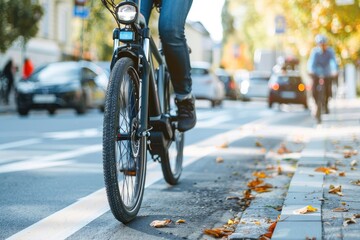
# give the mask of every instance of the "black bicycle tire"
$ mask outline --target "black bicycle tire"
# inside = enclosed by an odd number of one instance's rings
[[[121,125],[120,120],[127,121],[126,117],[121,118],[120,113],[120,109],[126,112],[130,108],[121,108],[126,106],[121,106],[122,102],[125,102],[133,96],[136,102],[140,98],[138,93],[139,89],[139,80],[135,72],[134,63],[130,58],[121,58],[116,63],[112,69],[106,95],[103,128],[103,165],[105,186],[108,200],[111,211],[115,218],[123,223],[127,223],[131,221],[136,217],[141,205],[145,186],[146,166],[146,136],[142,137],[138,140],[139,146],[139,156],[136,167],[136,176],[129,176],[122,172],[117,168],[122,164],[117,161],[122,161],[125,157],[128,161],[131,158],[136,158],[129,154],[133,154],[131,139],[127,140],[117,141],[117,135]],[[127,186],[132,185],[134,193],[129,205],[124,200],[127,194],[124,193],[125,187],[120,184],[125,182]],[[134,90],[132,94],[121,95],[122,92],[129,92],[129,90],[123,91],[119,88],[127,89],[125,77],[124,76],[131,72],[133,76],[128,78]],[[123,156],[120,148],[119,159],[116,158],[116,149],[121,146],[128,147],[127,151]],[[139,104],[134,104],[129,103],[131,111],[138,109]],[[132,119],[129,128],[131,132],[132,124]],[[123,177],[123,181],[119,181],[119,177]],[[131,114],[138,117],[141,114]],[[132,132],[136,132],[136,128]]]
[[[320,86],[319,84],[320,89],[318,90],[317,105],[316,116],[318,123],[321,123],[322,121],[322,116],[321,116],[323,111],[324,105],[323,107],[324,101],[324,85]]]
[[[184,133],[179,131],[173,127],[173,132],[174,136],[171,145],[173,146],[175,143],[174,155],[171,155],[172,149],[166,149],[161,155],[160,153],[162,171],[165,181],[171,185],[176,185],[179,181],[182,172],[183,154],[184,143],[185,135]],[[165,94],[164,92],[165,100],[165,114],[170,115],[171,107],[170,109],[171,103],[171,85],[170,76],[168,72],[166,72],[165,86],[164,88]],[[169,147],[172,148],[174,147]]]

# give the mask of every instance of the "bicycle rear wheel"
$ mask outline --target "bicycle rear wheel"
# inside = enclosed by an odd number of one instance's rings
[[[142,200],[145,185],[146,165],[146,137],[138,137],[137,134],[140,122],[139,82],[139,78],[134,66],[134,62],[129,58],[122,58],[117,61],[112,70],[106,95],[103,128],[103,165],[105,185],[109,204],[112,212],[116,219],[124,223],[127,223],[134,219],[139,211]]]
[[[172,123],[173,133],[173,138],[169,148],[165,150],[162,154],[160,154],[162,170],[164,178],[166,182],[172,185],[176,185],[178,182],[182,172],[183,155],[184,141],[184,137],[185,137],[184,133],[179,131],[175,127]],[[164,89],[165,91],[165,112],[167,115],[171,115],[171,83],[169,73],[166,74],[165,85]],[[175,119],[174,117],[170,119]]]
[[[317,109],[316,110],[316,118],[318,123],[320,124],[322,121],[322,117],[321,115],[324,110],[324,97],[325,99],[324,92],[324,86],[320,85],[318,85],[317,88],[318,88],[317,91],[318,94],[316,102]]]

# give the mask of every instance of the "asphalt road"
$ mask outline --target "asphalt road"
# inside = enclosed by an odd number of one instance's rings
[[[196,128],[186,134],[186,144],[184,168],[180,183],[176,186],[169,186],[163,180],[159,164],[149,160],[147,182],[143,203],[137,219],[128,225],[121,224],[113,217],[108,207],[103,187],[101,144],[102,128],[102,114],[95,110],[83,116],[77,116],[71,111],[60,111],[54,116],[48,116],[46,112],[31,112],[29,117],[23,118],[10,114],[0,116],[0,239],[10,238],[19,239],[24,236],[29,239],[204,239],[203,230],[225,221],[242,209],[234,202],[226,200],[226,197],[245,188],[248,174],[253,171],[255,163],[264,159],[265,153],[254,145],[260,139],[266,149],[271,149],[279,145],[287,136],[287,132],[281,130],[283,125],[289,129],[312,124],[310,112],[303,110],[302,106],[286,106],[279,109],[268,109],[266,102],[240,102],[226,101],[222,107],[212,109],[208,103],[199,101],[197,105],[198,121]],[[178,220],[183,219],[187,222],[183,224],[172,224],[166,228],[150,228],[151,221],[164,219]],[[279,133],[272,136],[261,137],[261,127],[278,129]],[[221,146],[225,146],[231,150],[231,146],[242,146],[238,150],[224,152]],[[220,157],[226,160],[221,163],[215,160]]]

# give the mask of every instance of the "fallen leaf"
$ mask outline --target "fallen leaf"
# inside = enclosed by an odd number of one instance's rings
[[[336,171],[328,167],[325,167],[321,166],[315,169],[316,172],[322,172],[326,174],[327,175],[331,173],[337,172]]]
[[[254,224],[256,225],[260,225],[262,224],[258,221],[255,221]]]
[[[255,145],[258,147],[263,147],[263,144],[261,142],[257,141],[256,140]]]
[[[357,150],[345,149],[343,152],[344,159],[345,158],[351,158],[353,156],[358,154]]]
[[[258,178],[267,178],[268,176],[265,172],[261,171],[254,171],[252,175]]]
[[[263,184],[256,186],[253,188],[251,189],[259,193],[268,192],[270,192],[273,187],[271,184],[266,183],[264,184]]]
[[[216,159],[216,163],[223,163],[224,161],[225,160],[221,157],[217,157]]]
[[[212,229],[206,229],[202,232],[204,232],[204,234],[216,237],[217,238],[218,238],[231,235],[234,231],[235,230],[229,230],[225,228],[214,228]]]
[[[278,155],[279,154],[291,153],[291,151],[287,148],[285,144],[281,144],[278,150],[277,151]]]
[[[353,167],[357,166],[358,164],[357,165],[357,160],[353,160],[352,162],[351,160],[350,166]]]
[[[343,224],[344,227],[348,225],[348,224],[352,224],[357,223],[354,216],[350,218],[345,218]]]
[[[261,184],[265,181],[258,178],[255,179],[247,183],[247,186],[251,188],[252,188]]]
[[[354,214],[353,217],[358,218],[360,218],[360,214]]]
[[[229,145],[228,142],[225,142],[220,145],[216,147],[220,148],[228,148]]]
[[[182,219],[180,219],[176,221],[176,224],[186,223],[186,220]]]
[[[166,219],[164,220],[155,220],[152,222],[151,222],[150,226],[157,228],[160,228],[165,227],[171,223],[172,221],[170,219]]]
[[[344,177],[345,177],[345,172],[341,172],[340,171],[339,176]]]
[[[357,181],[351,181],[352,184],[360,186],[360,180],[355,180]]]
[[[332,209],[333,212],[348,212],[348,209],[341,207],[336,208]]]
[[[294,213],[299,214],[304,214],[314,212],[318,211],[317,210],[317,208],[315,208],[310,205],[309,205],[307,206],[306,206],[302,208],[295,210]]]
[[[336,187],[334,185],[330,185],[330,188],[328,192],[332,194],[336,194],[340,196],[343,196],[342,190],[340,189],[342,189],[341,185],[340,185]]]
[[[254,197],[251,193],[251,189],[248,189],[243,191],[244,199],[246,200],[250,200],[254,198]]]

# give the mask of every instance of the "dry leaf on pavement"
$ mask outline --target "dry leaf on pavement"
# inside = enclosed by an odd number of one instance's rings
[[[333,169],[328,167],[319,166],[321,167],[316,168],[315,171],[318,172],[322,172],[326,174],[327,175],[331,173],[333,173],[337,172]]]
[[[247,186],[251,188],[252,188],[261,184],[264,183],[264,180],[262,180],[258,178],[255,179],[247,183]]]
[[[304,214],[314,212],[318,211],[317,210],[317,208],[312,207],[314,206],[309,205],[307,206],[306,206],[302,208],[295,210],[294,213],[299,214]]]
[[[267,178],[268,176],[265,172],[261,171],[254,171],[252,175],[258,178]]]
[[[225,160],[221,157],[217,157],[216,159],[216,163],[223,163],[224,161]]]
[[[344,172],[340,172],[339,175],[341,177],[345,177],[346,173]]]
[[[343,196],[342,189],[341,185],[340,185],[336,187],[334,185],[330,185],[330,188],[328,192],[332,194],[336,194],[340,196]]]
[[[182,219],[178,219],[176,222],[176,224],[186,223],[186,220]]]
[[[344,227],[348,225],[348,224],[352,224],[357,223],[355,219],[355,216],[350,217],[352,218],[345,218],[343,224]]]
[[[353,167],[357,166],[357,160],[353,160],[352,162],[351,160],[350,166]]]
[[[261,142],[257,141],[256,140],[255,145],[258,147],[263,147],[263,144]]]
[[[160,228],[165,227],[171,223],[172,221],[170,219],[166,219],[164,220],[154,220],[153,223],[152,221],[150,225],[151,227]]]
[[[343,207],[340,207],[332,209],[333,212],[348,212],[348,209],[347,209]]]
[[[291,151],[287,148],[285,144],[281,144],[278,150],[277,151],[278,155],[279,154],[291,153],[293,151]]]
[[[202,232],[204,232],[204,234],[216,237],[217,238],[218,238],[231,235],[234,231],[235,230],[231,230],[224,228],[214,228],[212,229],[206,229]]]
[[[356,181],[351,181],[352,184],[360,186],[360,180],[354,180]]]
[[[270,192],[273,187],[271,184],[267,183],[259,185],[258,185],[252,188],[251,189],[259,193],[268,192]]]

